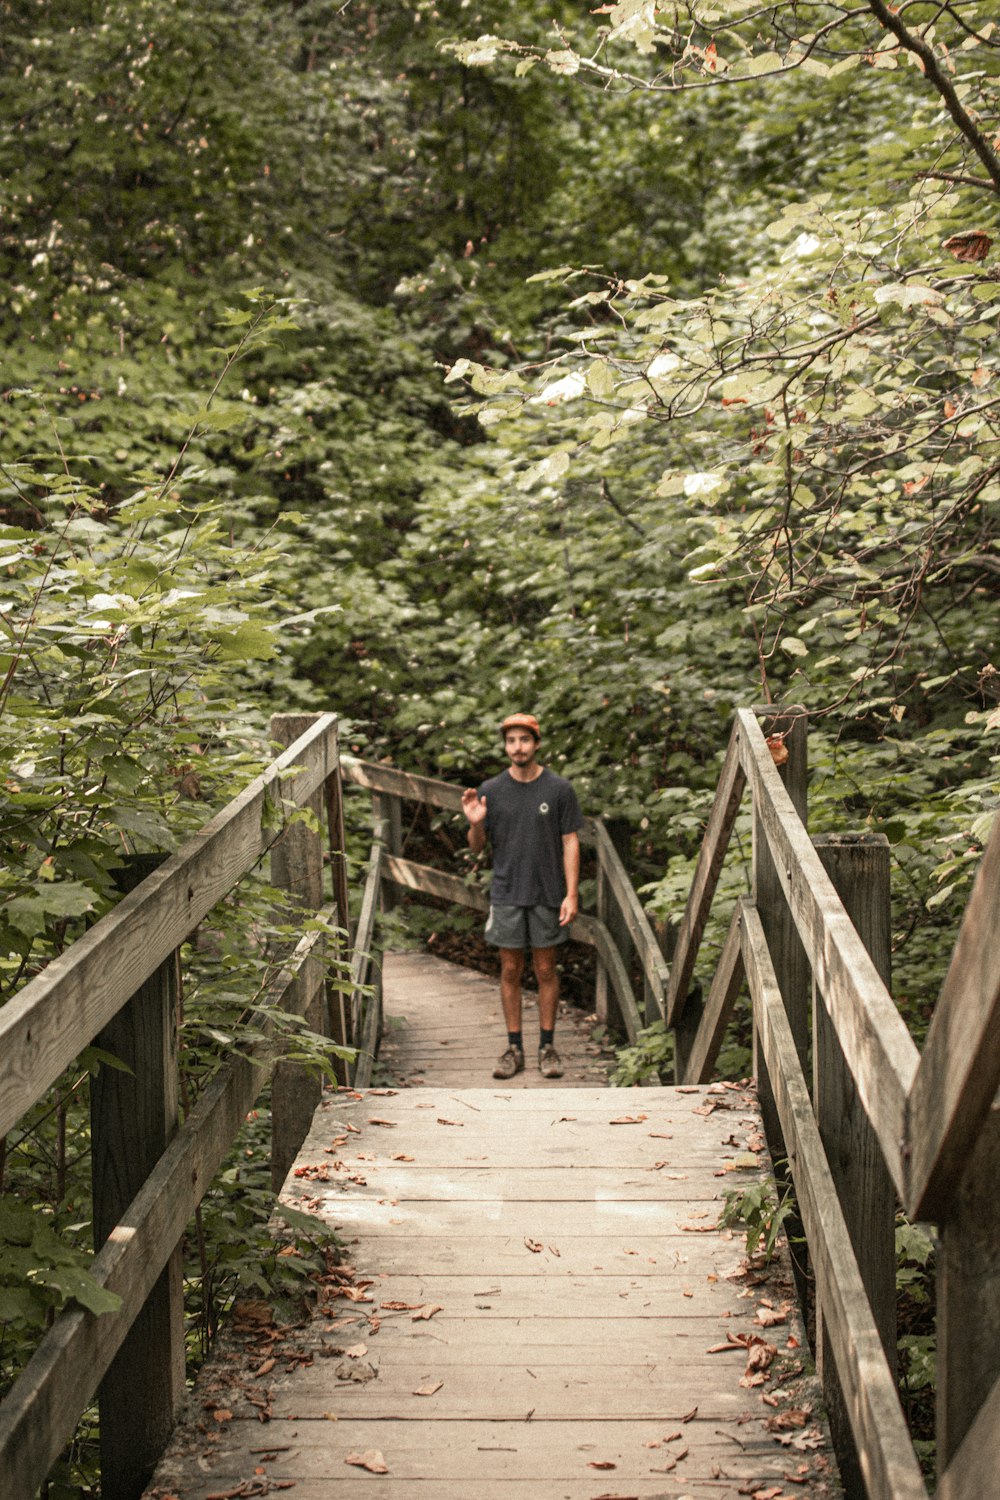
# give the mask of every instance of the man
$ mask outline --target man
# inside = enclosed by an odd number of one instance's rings
[[[530,946],[537,983],[540,1022],[539,1069],[544,1077],[557,1078],[564,1071],[553,1041],[559,991],[555,949],[569,937],[569,925],[578,912],[580,808],[572,784],[538,763],[536,757],[541,737],[536,717],[520,712],[505,718],[500,729],[510,766],[501,774],[463,793],[462,806],[469,823],[468,844],[478,854],[489,839],[494,854],[490,912],[485,931],[487,941],[501,950],[501,997],[509,1040],[493,1071],[494,1078],[509,1079],[524,1068],[521,983],[526,949]]]

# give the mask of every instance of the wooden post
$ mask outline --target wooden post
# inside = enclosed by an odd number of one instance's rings
[[[808,1078],[809,1014],[811,994],[809,964],[795,928],[763,830],[759,814],[755,808],[753,823],[753,886],[754,896],[800,1060]],[[788,758],[778,766],[780,776],[804,825],[807,819],[807,722],[805,710],[797,705],[782,709],[758,706],[753,711],[758,715],[765,737],[782,736]],[[755,1026],[754,1035],[754,1067],[766,1133],[774,1156],[783,1156],[780,1125]]]
[[[788,1020],[804,1074],[808,1079],[809,1017],[811,995],[810,966],[794,924],[767,841],[759,811],[755,805],[753,819],[753,894]],[[778,709],[759,705],[754,708],[766,738],[777,737],[773,748],[780,751],[782,741],[788,757],[774,755],[781,779],[804,826],[807,819],[807,720],[804,708],[794,705]],[[753,1032],[753,1065],[765,1133],[773,1160],[779,1165],[788,1157],[755,1017]],[[791,1257],[800,1299],[805,1304],[808,1282],[808,1262],[803,1246]],[[776,1178],[783,1187],[789,1185],[788,1171],[777,1164]],[[801,1235],[801,1225],[789,1220],[789,1235]]]
[[[939,1474],[944,1474],[1000,1376],[1000,1150],[1000,1103],[995,1099],[980,1136],[962,1172],[958,1188],[939,1227],[937,1325],[937,1458]],[[995,1478],[1000,1460],[1000,1435],[994,1427],[990,1440],[992,1455],[990,1467]],[[979,1500],[982,1492],[957,1494],[949,1489],[955,1500]],[[983,933],[984,942],[996,942],[996,933]]]
[[[598,852],[597,870],[596,917],[605,924],[622,958],[626,971],[631,972],[632,943],[628,930],[613,894],[602,860]],[[624,1031],[624,1021],[605,965],[597,958],[595,989],[595,1009],[598,1020],[611,1030]],[[627,872],[631,863],[631,829],[627,819],[619,817],[605,817],[602,823]]]
[[[813,1060],[814,1104],[818,1126],[862,1279],[891,1372],[896,1370],[895,1191],[874,1131],[862,1107],[827,1010],[814,986],[813,1007]],[[890,852],[887,838],[879,834],[819,835],[811,840],[849,916],[887,988],[891,980]],[[840,1383],[832,1357],[822,1306],[817,1307],[816,1356],[846,1494],[864,1496],[864,1485]]]
[[[276,1066],[271,1085],[271,1178],[273,1191],[279,1192],[309,1129],[322,1092],[320,1079],[302,1065],[282,1060]],[[295,902],[311,914],[323,905],[323,853],[321,836],[299,821],[286,828],[270,851],[271,884],[289,892]],[[324,1031],[324,962],[322,954],[303,963],[288,996],[288,1010],[303,1016],[313,1031]],[[315,714],[282,714],[271,717],[271,737],[287,748],[320,717]],[[306,803],[319,821],[324,813],[322,787]]]
[[[342,974],[346,981],[351,947],[351,929],[346,862],[346,841],[343,807],[343,792],[338,741],[335,746],[336,762],[324,784],[333,893],[338,923],[344,935],[339,944],[338,953]],[[326,994],[328,1024],[326,1029],[332,1040],[339,1045],[352,1044],[354,1040],[350,1033],[350,995],[327,978]],[[349,1064],[337,1058],[333,1064],[339,1083],[349,1082]]]
[[[178,1124],[177,1024],[180,989],[179,954],[175,951],[148,979],[95,1038],[95,1045],[123,1061],[129,1073],[102,1065],[90,1084],[93,1199],[93,1237],[96,1250],[104,1244],[172,1139]],[[105,1500],[139,1500],[172,1431],[185,1390],[185,1365],[181,1247],[177,1245],[99,1387],[101,1488]],[[123,894],[133,889],[167,856],[133,856],[116,878]]]
[[[403,849],[402,818],[402,799],[389,793],[376,793],[373,799],[374,814],[376,822],[382,821],[385,829],[384,841],[387,853],[398,857],[402,857]],[[388,881],[383,881],[381,893],[381,910],[386,911],[391,910],[398,904],[399,898]]]

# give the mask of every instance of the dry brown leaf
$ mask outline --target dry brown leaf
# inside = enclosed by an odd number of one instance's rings
[[[787,1320],[787,1312],[770,1308],[760,1305],[756,1310],[755,1321],[763,1327],[769,1327],[784,1324]]]
[[[369,1117],[368,1123],[373,1125],[394,1128],[397,1123],[383,1118],[375,1117]]]
[[[538,1242],[526,1237],[523,1242],[526,1248],[533,1253],[540,1253],[543,1248],[542,1242]]]
[[[382,1454],[379,1450],[370,1449],[360,1453],[350,1453],[344,1460],[345,1464],[362,1468],[373,1473],[388,1473],[389,1471]]]
[[[219,1423],[225,1423],[230,1421],[234,1418],[232,1411],[226,1408],[218,1408],[213,1411],[213,1419]]]
[[[628,1115],[614,1118],[608,1122],[612,1125],[620,1125],[642,1123],[648,1118],[646,1114]]]
[[[942,248],[952,254],[957,260],[965,262],[978,262],[986,257],[993,242],[991,236],[981,229],[974,229],[959,232],[944,241]]]
[[[413,1394],[417,1396],[428,1397],[433,1395],[443,1387],[443,1380],[436,1380],[438,1381],[428,1383],[414,1390]]]
[[[359,1343],[344,1349],[344,1354],[348,1357],[354,1359],[362,1357],[368,1352],[367,1345],[363,1343]]]
[[[443,1309],[441,1305],[433,1304],[426,1304],[419,1307],[412,1314],[411,1321],[428,1320]]]
[[[687,1423],[694,1419],[697,1414],[699,1409],[697,1405],[686,1414],[680,1418],[682,1423]]]
[[[603,1460],[605,1461],[588,1461],[587,1467],[599,1470],[612,1470],[617,1467],[615,1463],[611,1461]]]
[[[269,1373],[274,1367],[276,1362],[274,1358],[268,1358],[255,1370],[252,1372],[255,1378],[263,1377]]]
[[[464,1123],[441,1117],[437,1117],[437,1122],[439,1125],[464,1127]]]
[[[404,1153],[394,1153],[391,1159],[395,1161],[410,1162],[414,1161],[415,1159],[412,1155],[408,1155]]]
[[[395,1311],[412,1310],[422,1306],[422,1304],[411,1304],[403,1301],[395,1300],[384,1301],[380,1305],[380,1309],[384,1311]]]

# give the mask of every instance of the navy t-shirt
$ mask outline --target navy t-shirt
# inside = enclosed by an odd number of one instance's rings
[[[559,908],[566,894],[562,836],[581,830],[583,820],[574,788],[568,781],[546,768],[531,782],[519,782],[507,770],[478,787],[478,796],[486,799],[486,833],[492,847],[493,863],[491,898],[493,905],[544,906]]]

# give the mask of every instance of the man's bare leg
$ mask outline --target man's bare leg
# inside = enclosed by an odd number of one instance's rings
[[[500,948],[501,968],[500,991],[506,1025],[509,1033],[521,1032],[522,1018],[522,992],[521,983],[524,966],[524,951],[519,949]]]
[[[541,1030],[552,1031],[555,1026],[559,994],[559,983],[555,947],[532,949],[533,965],[538,987],[539,1022]]]

